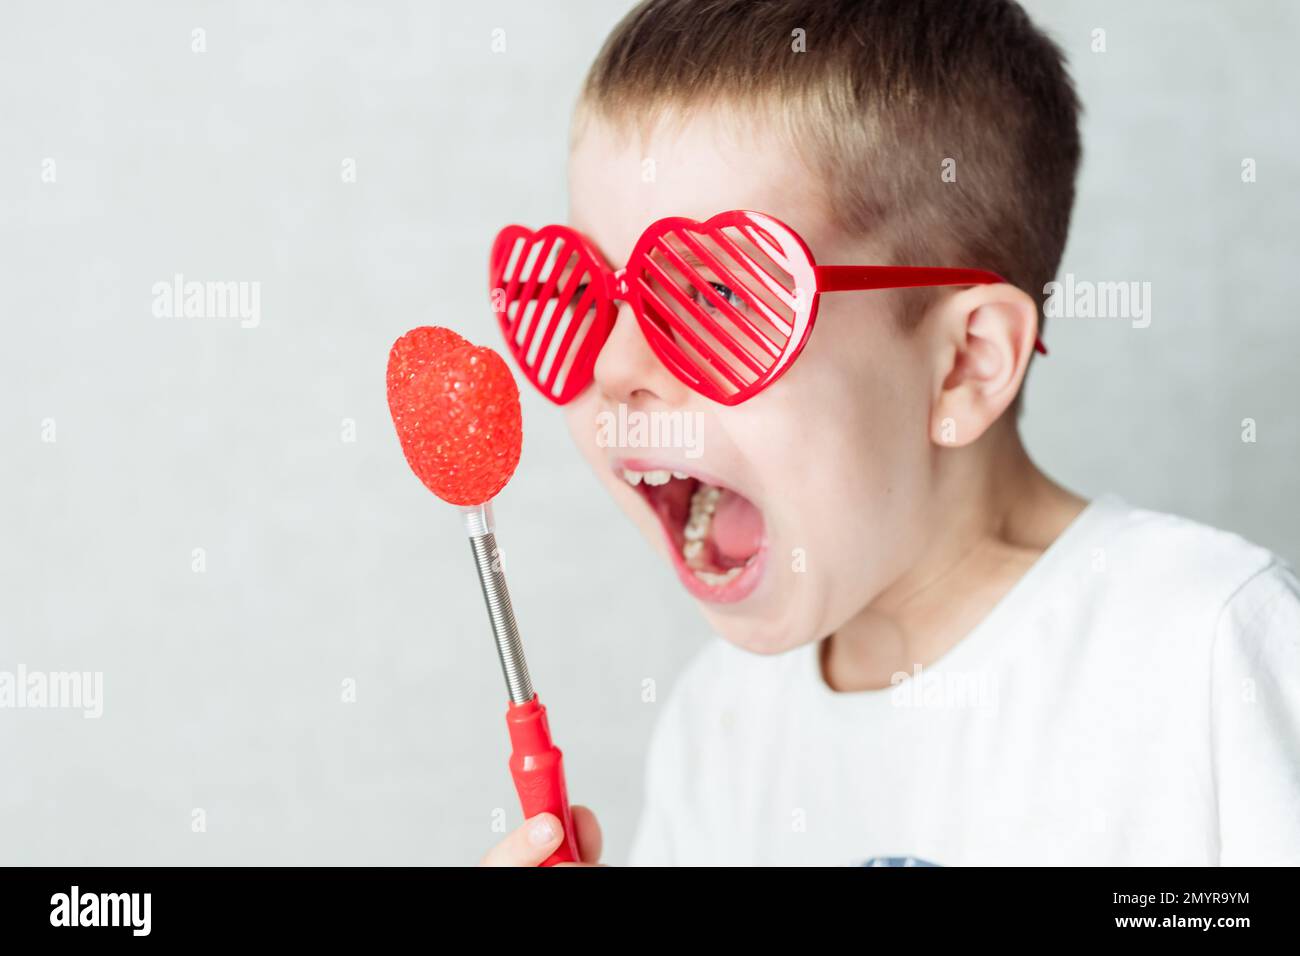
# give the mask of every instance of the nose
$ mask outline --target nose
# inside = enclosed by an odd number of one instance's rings
[[[649,346],[639,326],[631,305],[620,297],[627,293],[621,274],[615,276],[616,293],[620,298],[614,323],[593,367],[593,380],[606,402],[630,404],[656,400],[675,407],[687,399],[689,391],[662,363]]]

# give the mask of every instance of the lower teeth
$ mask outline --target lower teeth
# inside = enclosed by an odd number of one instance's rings
[[[703,582],[711,586],[717,586],[728,583],[739,575],[745,566],[736,566],[720,574],[697,570],[693,571],[694,575]]]

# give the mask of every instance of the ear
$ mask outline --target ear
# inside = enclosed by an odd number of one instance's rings
[[[931,440],[940,446],[963,446],[975,441],[1011,406],[1022,385],[1037,337],[1038,311],[1034,300],[1020,288],[1005,283],[977,286],[945,298],[934,306],[938,313],[932,325],[940,339],[936,350],[935,393],[930,424]]]

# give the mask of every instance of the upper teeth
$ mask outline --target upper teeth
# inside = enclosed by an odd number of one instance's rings
[[[625,480],[634,487],[644,481],[646,485],[657,486],[666,484],[673,478],[685,478],[686,474],[664,470],[652,470],[643,472],[625,468],[622,473]]]
[[[707,535],[717,503],[721,494],[721,489],[715,486],[701,484],[692,495],[690,503],[690,514],[683,530],[684,537],[683,554],[688,562],[701,555],[704,540]]]

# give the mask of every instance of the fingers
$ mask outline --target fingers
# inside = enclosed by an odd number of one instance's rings
[[[543,813],[529,819],[487,852],[479,865],[493,867],[531,867],[540,865],[561,843],[563,833],[558,817],[549,813]]]
[[[584,863],[598,863],[603,847],[603,835],[596,817],[588,807],[575,805],[570,807],[580,859]]]
[[[537,867],[559,847],[563,834],[559,819],[551,813],[544,813],[531,818],[488,851],[479,865],[493,867]],[[561,865],[589,865],[597,863],[603,848],[603,834],[594,813],[588,807],[576,805],[571,808],[575,839],[582,863]]]

